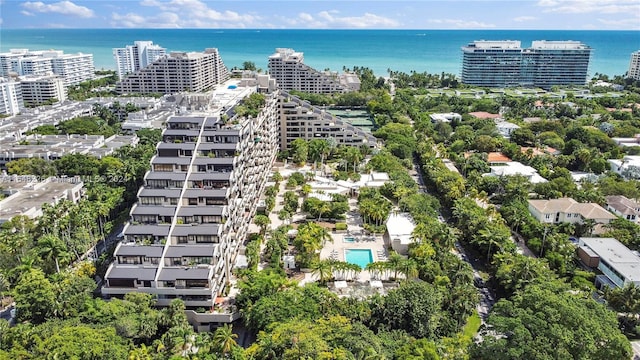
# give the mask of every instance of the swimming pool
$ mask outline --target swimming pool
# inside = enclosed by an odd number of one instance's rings
[[[345,249],[345,258],[346,262],[360,266],[364,270],[368,264],[373,262],[373,257],[371,249]]]
[[[347,236],[343,237],[343,242],[348,243],[354,243],[355,241],[355,237],[350,236]]]

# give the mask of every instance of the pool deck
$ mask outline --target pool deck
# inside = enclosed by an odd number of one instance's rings
[[[357,199],[349,199],[350,210],[346,215],[346,221],[348,228],[348,232],[330,233],[334,243],[327,242],[320,253],[320,259],[333,259],[341,261],[346,261],[345,256],[345,250],[350,249],[368,249],[372,251],[373,261],[385,261],[388,254],[383,239],[382,234],[377,234],[366,235],[362,226],[363,222],[361,215],[357,211]],[[362,281],[366,281],[370,279],[370,275],[368,271],[363,270],[358,279]],[[343,237],[353,237],[357,240],[353,242],[344,242]]]

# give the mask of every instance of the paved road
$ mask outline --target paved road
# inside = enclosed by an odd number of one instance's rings
[[[476,267],[477,259],[470,259],[470,258],[460,243],[456,241],[454,250],[457,256],[469,264],[473,268],[474,284],[477,287],[480,294],[480,301],[477,306],[477,310],[483,323],[485,322],[495,302],[495,298],[490,289],[488,288],[480,275],[479,271]],[[420,191],[426,194],[427,192],[421,172],[418,158],[414,156],[414,169],[410,173],[413,179],[418,183]],[[440,212],[438,215],[438,220],[444,223],[446,221]]]

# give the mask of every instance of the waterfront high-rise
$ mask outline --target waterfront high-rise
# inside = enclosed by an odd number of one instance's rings
[[[208,91],[229,79],[229,73],[216,48],[209,48],[202,52],[172,52],[168,55],[160,57],[156,61],[144,68],[140,68],[137,72],[130,74],[116,84],[116,91],[121,94],[150,94],[154,93],[171,94],[185,91],[200,92]]]
[[[290,49],[278,48],[274,54],[269,57],[268,64],[269,73],[276,81],[281,89],[287,91],[295,90],[310,93],[328,94],[355,91],[360,90],[360,82],[358,78],[355,74],[338,74],[327,71],[321,72],[305,64],[304,63],[304,54]]]
[[[146,67],[158,59],[166,54],[166,49],[150,41],[135,41],[133,45],[128,45],[123,48],[113,48],[113,55],[116,62],[116,68],[119,79],[123,79],[127,74],[134,73],[139,70]]]
[[[11,49],[10,52],[0,53],[0,76],[11,76],[36,75],[41,76],[53,74],[62,76],[64,80],[65,86],[74,85],[84,81],[93,79],[95,70],[92,54],[65,54],[60,50],[30,51],[27,49]]]
[[[133,291],[156,294],[158,306],[167,306],[174,298],[182,299],[188,309],[204,308],[211,311],[216,304],[216,299],[229,285],[231,268],[246,237],[278,149],[278,120],[276,83],[266,75],[259,75],[253,79],[231,80],[209,94],[179,94],[183,111],[194,109],[190,113],[169,117],[150,170],[144,177],[144,185],[138,192],[138,201],[130,211],[130,221],[124,229],[124,239],[114,251],[115,261],[106,272],[102,293],[106,296],[120,296]],[[237,313],[190,312],[192,322],[204,327],[211,323],[228,322],[238,317]],[[235,109],[250,96],[264,98],[264,104],[257,116],[241,115]]]
[[[531,48],[522,48],[519,41],[482,41],[473,42],[462,48],[462,68],[461,79],[463,83],[476,86],[489,87],[513,87],[517,86],[549,88],[558,85],[585,85],[587,80],[589,66],[592,49],[586,45],[576,41],[533,41]]]
[[[627,73],[627,77],[636,80],[640,80],[640,50],[639,50],[632,53],[631,56],[629,68]]]

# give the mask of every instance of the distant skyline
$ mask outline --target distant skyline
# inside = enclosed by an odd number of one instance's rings
[[[180,28],[317,29],[485,29],[558,30],[640,30],[640,0],[521,0],[517,1],[467,0],[429,0],[415,1],[345,0],[341,1],[323,0],[264,0],[258,1],[232,0],[119,0],[108,1],[84,0],[57,0],[32,1],[0,0],[0,28],[10,29],[33,28]]]

